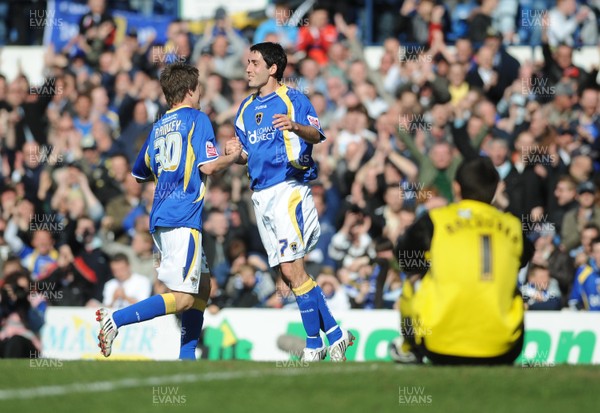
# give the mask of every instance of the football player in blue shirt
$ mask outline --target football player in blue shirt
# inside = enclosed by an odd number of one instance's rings
[[[100,323],[99,346],[103,355],[107,357],[111,354],[112,344],[120,327],[164,315],[182,312],[182,329],[179,359],[195,359],[195,351],[203,323],[203,314],[210,291],[209,272],[202,249],[202,238],[201,234],[203,201],[206,190],[206,177],[229,167],[241,154],[241,146],[230,145],[230,155],[219,156],[211,124],[207,116],[199,110],[200,91],[198,68],[181,63],[176,63],[166,67],[160,77],[160,84],[170,109],[154,126],[139,154],[131,172],[138,182],[155,181],[156,187],[150,218],[150,231],[161,256],[158,278],[171,292],[154,296],[113,313],[103,308],[97,311],[97,319]]]
[[[353,344],[354,336],[349,332],[340,328],[330,311],[320,288],[306,272],[304,266],[304,256],[314,248],[320,235],[320,227],[310,188],[309,182],[317,177],[317,167],[312,158],[312,147],[325,139],[317,115],[308,98],[297,90],[288,87],[281,82],[288,58],[280,44],[266,42],[253,45],[250,49],[250,55],[246,69],[250,87],[257,90],[242,102],[235,120],[236,135],[242,146],[242,153],[237,162],[241,164],[247,164],[253,193],[252,198],[260,235],[268,256],[270,266],[278,269],[296,296],[303,324],[307,334],[307,344],[302,357],[304,361],[320,361],[326,357],[327,351],[320,335],[320,328],[325,332],[330,345],[329,352],[332,361],[344,361],[347,347]],[[238,141],[234,139],[226,144],[226,155],[237,150]]]

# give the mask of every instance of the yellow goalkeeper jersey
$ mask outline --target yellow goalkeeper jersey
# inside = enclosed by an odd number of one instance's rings
[[[430,217],[433,224],[433,235],[428,255],[431,265],[414,297],[413,309],[419,328],[415,330],[417,343],[424,341],[428,350],[440,354],[464,357],[494,357],[508,352],[523,333],[523,303],[517,288],[517,278],[523,250],[523,236],[521,222],[513,215],[499,211],[491,205],[471,200],[464,200],[457,203],[430,211]]]

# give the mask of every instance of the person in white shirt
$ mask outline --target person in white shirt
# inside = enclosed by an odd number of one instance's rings
[[[583,5],[578,8],[576,0],[558,0],[555,7],[548,12],[548,35],[550,46],[556,46],[563,43],[573,47],[577,28],[581,29],[579,36],[584,44],[596,44],[598,37],[598,30],[593,11],[588,7]]]
[[[110,267],[114,278],[105,283],[103,294],[103,304],[114,309],[119,309],[133,304],[150,297],[152,289],[151,283],[148,278],[142,275],[131,272],[129,260],[125,254],[121,253],[117,253],[111,258]]]

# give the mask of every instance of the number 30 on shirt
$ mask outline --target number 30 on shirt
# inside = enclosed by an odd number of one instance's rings
[[[164,171],[173,171],[177,170],[181,159],[182,145],[182,138],[180,132],[169,132],[166,136],[155,139],[154,144],[154,148],[156,151],[155,158],[158,168],[157,177]]]

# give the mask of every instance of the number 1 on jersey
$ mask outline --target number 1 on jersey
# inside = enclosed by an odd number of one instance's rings
[[[486,281],[490,281],[493,279],[491,251],[491,237],[488,235],[481,235],[481,261],[482,265],[481,272],[481,280]]]

